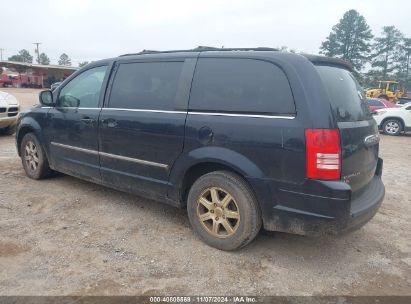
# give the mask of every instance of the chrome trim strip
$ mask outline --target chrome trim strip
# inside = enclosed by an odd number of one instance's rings
[[[158,110],[142,109],[138,109],[116,108],[102,108],[102,110],[126,111],[142,112],[161,113],[184,114],[198,115],[215,116],[241,117],[263,118],[284,119],[295,119],[295,116],[288,116],[270,115],[248,114],[229,113],[213,112],[198,112],[192,111],[192,112],[180,111]]]
[[[94,155],[98,155],[100,156],[113,158],[125,161],[132,162],[144,165],[152,166],[161,168],[168,169],[168,165],[155,162],[148,161],[134,158],[127,157],[119,155],[102,152],[77,147],[63,144],[54,142],[51,142],[51,145],[63,148],[91,154]]]
[[[188,114],[197,115],[215,116],[219,116],[238,117],[244,117],[259,118],[263,118],[282,119],[295,119],[295,116],[288,116],[268,115],[248,114],[227,113],[213,112],[212,112],[188,112]]]
[[[57,106],[53,108],[58,109],[70,109],[85,110],[96,110],[100,111],[102,109],[99,107],[92,108],[86,107],[61,107]]]
[[[158,167],[166,169],[168,168],[168,165],[155,162],[148,161],[134,158],[127,157],[119,155],[102,152],[99,152],[100,156],[109,157],[113,158],[130,162],[132,162],[145,165]]]
[[[197,115],[212,116],[216,116],[239,117],[261,118],[282,119],[295,119],[295,116],[290,116],[270,115],[248,114],[231,113],[211,112],[199,112],[191,111],[193,112],[182,111],[162,110],[140,109],[116,108],[89,108],[77,107],[79,108],[73,107],[59,107],[59,109],[74,109],[95,110],[99,110],[99,109],[107,111],[107,110],[120,111],[140,112],[157,113],[183,114]]]
[[[159,113],[163,113],[180,114],[187,114],[187,111],[181,111],[163,110],[159,110],[141,109],[136,109],[118,108],[102,108],[102,110],[107,110],[122,111],[141,112]]]
[[[62,144],[61,143],[51,142],[51,145],[67,149],[69,149],[73,150],[90,154],[97,155],[98,155],[99,152],[94,150],[91,150],[83,148],[73,146]]]

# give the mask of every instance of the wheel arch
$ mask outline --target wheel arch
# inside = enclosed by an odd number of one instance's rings
[[[174,200],[178,201],[183,206],[185,206],[188,192],[194,182],[202,175],[215,171],[228,171],[236,174],[244,179],[256,196],[255,190],[252,185],[248,180],[248,177],[257,178],[264,176],[262,170],[259,168],[250,160],[237,152],[225,148],[217,147],[204,147],[196,150],[176,162],[171,173],[170,179],[171,185],[175,186],[170,188],[169,197]]]
[[[16,131],[16,145],[19,157],[20,155],[20,147],[22,140],[26,134],[30,133],[34,133],[40,142],[43,146],[44,148],[43,139],[43,138],[40,131],[41,131],[40,125],[33,119],[29,118],[20,122]],[[48,157],[47,149],[44,149],[46,154],[46,157]]]
[[[403,132],[405,127],[405,123],[404,120],[400,117],[394,116],[390,116],[385,118],[381,121],[380,127],[381,125],[381,129],[383,129],[383,127],[386,121],[392,119],[400,121],[400,122],[402,126],[401,132],[402,130]]]

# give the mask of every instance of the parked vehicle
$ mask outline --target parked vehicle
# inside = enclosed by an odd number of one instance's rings
[[[385,134],[392,135],[398,135],[403,132],[407,132],[411,131],[411,102],[406,104],[401,106],[401,107],[377,110],[374,116],[380,130],[382,130]]]
[[[366,102],[371,112],[373,112],[379,109],[390,108],[396,107],[398,106],[394,103],[383,99],[373,98],[367,98]]]
[[[11,87],[13,84],[12,80],[8,78],[8,76],[4,74],[0,74],[0,87]]]
[[[13,96],[5,92],[0,92],[0,134],[6,134],[10,135],[14,133],[17,119],[19,112],[19,108],[20,108],[18,100]]]
[[[278,52],[271,49],[202,49],[198,51],[147,52],[94,62],[76,72],[53,91],[43,91],[40,95],[40,105],[21,115],[18,125],[16,143],[26,175],[34,179],[44,178],[54,170],[108,186],[186,208],[192,227],[207,244],[223,250],[234,250],[251,242],[263,226],[266,230],[312,235],[335,234],[360,227],[372,218],[383,200],[385,191],[381,180],[382,160],[378,156],[379,135],[376,123],[365,104],[361,89],[351,73],[351,66],[344,61],[325,57]]]

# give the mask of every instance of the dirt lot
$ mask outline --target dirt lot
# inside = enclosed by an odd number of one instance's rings
[[[383,178],[386,186],[386,198],[378,214],[362,229],[346,236],[325,239],[310,238],[279,233],[261,233],[255,241],[241,251],[230,253],[218,251],[205,245],[192,232],[185,212],[166,205],[119,192],[63,175],[43,181],[34,181],[25,176],[11,136],[1,136],[0,141],[0,295],[111,295],[118,294],[141,295],[270,295],[411,295],[411,136],[390,137],[382,136],[381,154],[385,161]],[[21,101],[25,108],[37,102],[37,90],[6,89]]]

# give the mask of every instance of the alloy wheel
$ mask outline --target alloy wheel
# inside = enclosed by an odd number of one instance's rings
[[[391,121],[387,123],[385,127],[385,131],[390,134],[394,134],[398,133],[398,132],[400,128],[399,124],[398,123],[394,121]]]
[[[231,194],[227,191],[221,188],[213,187],[209,187],[201,193],[197,202],[197,216],[202,225],[208,233],[215,237],[222,238],[226,238],[232,236],[238,228],[240,221],[240,212],[237,204]]]
[[[32,171],[36,171],[39,165],[39,160],[38,151],[36,146],[33,141],[32,142],[31,140],[26,143],[24,153],[24,159],[27,165],[27,168]]]

